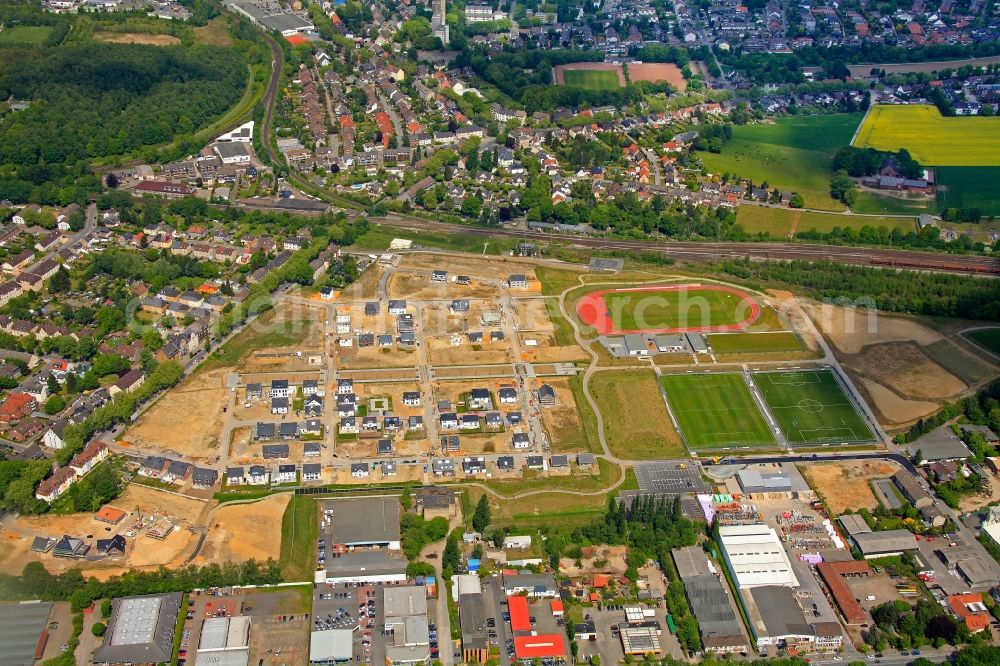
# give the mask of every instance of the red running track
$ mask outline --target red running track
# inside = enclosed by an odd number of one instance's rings
[[[746,293],[727,286],[701,285],[673,285],[669,286],[657,286],[622,289],[608,289],[592,292],[582,297],[577,303],[577,313],[583,323],[595,328],[599,335],[643,333],[733,332],[743,330],[759,318],[761,310],[760,305]],[[663,292],[665,291],[717,291],[729,293],[738,296],[749,309],[749,315],[742,322],[718,326],[695,326],[671,328],[643,329],[621,329],[613,321],[604,299],[605,295],[610,294],[641,292]]]

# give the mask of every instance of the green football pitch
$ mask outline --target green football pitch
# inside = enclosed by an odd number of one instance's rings
[[[754,401],[742,376],[737,373],[708,373],[665,375],[661,378],[672,412],[677,420],[683,437],[690,450],[715,450],[729,448],[744,448],[774,446],[776,441]]]
[[[565,84],[571,86],[576,86],[596,91],[615,90],[621,88],[618,71],[609,70],[564,70],[563,75]]]
[[[609,292],[603,297],[608,312],[617,329],[623,331],[671,329],[696,329],[732,326],[745,322],[752,314],[751,307],[744,297],[728,291],[709,289],[633,291]]]
[[[788,441],[792,445],[870,442],[876,440],[865,421],[847,397],[831,371],[827,370],[809,371],[782,371],[753,373],[753,378],[768,407]]]

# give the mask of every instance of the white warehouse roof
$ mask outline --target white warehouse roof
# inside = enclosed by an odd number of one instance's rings
[[[746,588],[768,585],[795,587],[799,585],[788,557],[775,530],[765,525],[741,525],[737,526],[721,526],[720,536],[724,558],[739,588]]]

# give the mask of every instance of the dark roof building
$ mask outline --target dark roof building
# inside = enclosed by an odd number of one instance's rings
[[[93,660],[95,664],[152,664],[172,661],[173,653],[173,639],[183,594],[176,592],[162,595],[149,595],[116,599],[112,603],[112,611],[102,645],[96,650]]]

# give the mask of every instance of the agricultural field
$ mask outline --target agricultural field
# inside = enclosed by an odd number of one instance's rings
[[[796,352],[803,350],[802,340],[794,333],[784,331],[780,332],[711,334],[707,337],[714,353],[719,354]]]
[[[680,437],[673,429],[653,372],[649,370],[625,370],[621,371],[604,371],[593,374],[590,384],[590,391],[600,408],[603,416],[608,446],[615,455],[625,459],[660,459],[684,456],[684,448]]]
[[[991,215],[1000,215],[1000,199],[996,194],[1000,189],[1000,165],[991,167],[943,167],[936,169],[937,179],[937,204],[939,209],[952,208],[979,208],[984,216]],[[999,156],[996,161],[1000,162]]]
[[[902,194],[896,195],[878,194],[870,190],[859,190],[857,198],[852,207],[852,212],[867,215],[903,215],[936,214],[939,208],[938,203],[933,197],[921,194]]]
[[[687,446],[693,451],[702,450],[767,447],[775,445],[775,439],[753,399],[742,375],[735,373],[707,373],[701,374],[664,375],[661,381]]]
[[[576,303],[577,313],[585,324],[592,326],[600,333],[616,333],[645,331],[669,332],[707,330],[739,330],[752,323],[760,316],[760,305],[747,294],[728,287],[699,285],[675,285],[592,291]]]
[[[821,116],[806,116],[780,119],[774,123],[737,126],[733,128],[733,138],[724,145],[721,154],[698,153],[705,167],[713,173],[728,173],[760,183],[766,180],[771,187],[797,192],[802,195],[808,208],[837,211],[844,210],[843,204],[830,197],[829,188],[833,156],[837,149],[848,144],[861,116],[857,114],[834,114]]]
[[[897,151],[904,147],[921,164],[938,167],[977,166],[997,166],[1000,162],[1000,117],[943,117],[935,106],[927,105],[876,105],[870,109],[857,133],[854,145],[860,147],[870,147],[885,151]]]
[[[991,328],[972,331],[967,334],[973,341],[1000,356],[1000,328]]]
[[[55,28],[48,26],[39,26],[17,25],[3,28],[0,32],[0,46],[19,45],[24,45],[41,46],[48,38]]]
[[[857,443],[875,441],[872,432],[829,370],[789,372],[783,371],[754,373],[753,377],[769,409],[774,416],[790,444]]]
[[[942,340],[922,348],[924,352],[934,361],[971,386],[988,379],[996,374],[995,370],[981,361],[968,355],[947,340]]]

